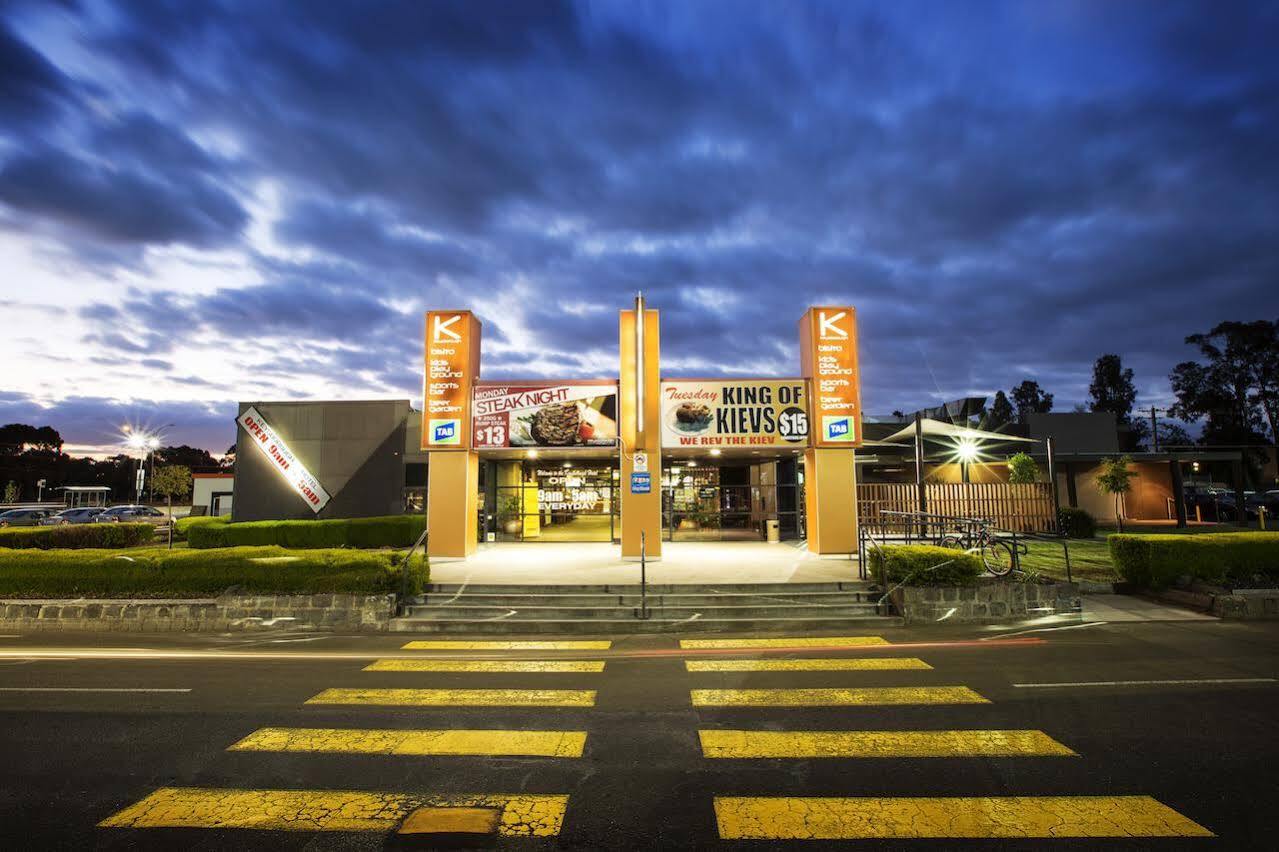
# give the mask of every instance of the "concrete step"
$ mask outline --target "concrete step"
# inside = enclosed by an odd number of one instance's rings
[[[632,617],[641,610],[638,602],[631,606],[532,606],[515,604],[510,606],[472,605],[460,601],[456,604],[407,607],[407,617],[426,619],[471,618],[501,618],[515,621],[559,619],[575,620]],[[656,617],[679,619],[706,618],[711,619],[728,618],[807,617],[824,617],[828,618],[873,616],[877,612],[874,604],[865,602],[839,606],[814,607],[809,605],[689,606],[650,603],[647,610]]]
[[[783,583],[647,584],[648,594],[720,594],[727,593],[761,594],[821,592],[819,593],[866,591],[871,585],[867,581],[850,580],[837,582]],[[427,594],[573,594],[640,594],[637,569],[637,582],[626,584],[430,584],[424,589]]]
[[[795,594],[745,594],[737,593],[715,594],[651,594],[646,597],[650,606],[663,605],[698,607],[703,606],[758,606],[789,605],[810,606],[818,608],[853,605],[877,601],[881,594],[860,592],[810,592]],[[458,605],[520,607],[548,606],[597,608],[627,606],[639,606],[642,599],[639,594],[473,594],[468,592],[461,594],[435,593],[419,596],[413,600],[415,606],[447,606]]]
[[[761,632],[791,632],[802,634],[819,631],[871,631],[904,626],[904,620],[896,617],[867,617],[821,618],[787,617],[730,619],[664,619],[655,617],[645,620],[634,618],[568,620],[564,619],[514,621],[506,620],[396,618],[390,622],[390,631],[412,633],[487,634],[571,634],[606,635],[673,632],[685,633],[722,632],[756,633]]]

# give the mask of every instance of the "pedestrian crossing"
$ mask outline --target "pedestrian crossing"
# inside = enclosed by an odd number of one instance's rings
[[[843,841],[878,839],[1115,838],[1212,837],[1212,832],[1150,796],[1077,796],[824,797],[804,796],[713,796],[713,808],[719,836],[724,840]],[[694,688],[689,691],[693,708],[758,708],[760,712],[781,711],[783,715],[765,715],[760,729],[705,728],[698,731],[703,757],[710,760],[915,759],[1079,758],[1077,752],[1040,730],[776,730],[787,723],[789,708],[986,705],[993,702],[966,686],[897,686],[866,687]],[[880,658],[687,660],[686,671],[691,675],[770,672],[801,678],[810,672],[928,672],[934,667],[914,658]],[[691,650],[879,647],[888,644],[880,637],[843,637],[683,640],[680,647]]]
[[[307,700],[306,704],[368,705],[391,706],[424,706],[557,707],[593,707],[596,699],[596,690],[540,689],[439,689],[417,688],[330,688]]]
[[[507,837],[551,837],[560,832],[568,802],[568,795],[487,794],[483,795],[436,795],[338,790],[253,790],[202,788],[162,788],[98,824],[104,828],[206,828],[325,832],[421,833],[425,831],[474,833],[479,829]],[[448,818],[459,809],[461,820]],[[481,813],[488,818],[483,823],[475,818]]]
[[[461,729],[405,730],[309,728],[263,728],[229,747],[230,751],[296,752],[430,756],[457,755],[581,758],[587,737],[585,731],[503,730],[465,730]]]
[[[477,834],[504,837],[554,837],[560,833],[570,797],[566,794],[547,795],[488,793],[438,795],[418,792],[374,792],[357,790],[239,789],[164,787],[98,823],[100,828],[202,828],[329,832],[366,832],[439,835]],[[578,730],[442,728],[415,729],[300,727],[265,727],[228,746],[228,752],[402,757],[581,759],[586,751],[587,731]],[[303,705],[384,708],[593,708],[597,690],[579,689],[371,687],[330,687],[307,699]],[[598,675],[605,670],[602,660],[490,660],[390,658],[376,660],[363,668],[363,672],[414,674],[545,674]],[[421,640],[406,643],[402,651],[608,651],[610,641]],[[511,784],[524,786],[525,779],[516,777]]]
[[[876,709],[914,708],[913,725],[925,714],[963,706],[968,723],[994,702],[964,684],[932,685],[926,679],[946,677],[944,671],[917,657],[893,656],[892,644],[877,636],[681,639],[688,702],[697,714],[732,714],[733,727],[717,727],[703,719],[696,732],[701,759],[722,766],[742,766],[744,761],[824,761],[1081,759],[1070,745],[1039,729],[981,727],[918,729],[853,724],[825,730],[793,729],[798,708],[840,708],[839,719],[884,718]],[[361,755],[386,759],[438,759],[460,762],[505,758],[574,762],[586,757],[589,736],[571,711],[596,708],[597,689],[540,687],[532,682],[586,687],[606,671],[605,659],[477,659],[390,655],[370,662],[355,677],[381,676],[379,683],[333,685],[303,700],[301,707],[335,707],[385,721],[388,713],[421,711],[421,719],[440,718],[432,709],[449,708],[449,727],[356,725],[341,727],[262,727],[227,745],[227,752],[245,755],[289,754],[304,762],[327,755]],[[778,795],[781,791],[735,788],[727,795],[703,792],[708,822],[687,828],[692,838],[709,829],[725,840],[799,841],[803,840],[1212,837],[1212,832],[1156,799],[1143,795],[876,796]],[[505,760],[483,765],[488,772],[512,772],[508,788],[473,792],[399,790],[161,787],[98,823],[105,829],[199,828],[545,838],[561,835],[570,801],[569,792],[527,793],[528,767],[516,770]],[[422,640],[405,643],[404,651],[609,651],[612,642],[589,640]],[[527,729],[465,725],[467,716],[496,709],[532,709]],[[789,656],[789,650],[877,650],[873,656]],[[873,685],[811,686],[829,682],[833,672],[839,684],[874,677]],[[738,687],[758,675],[778,687]],[[502,675],[522,676],[519,687],[502,685]],[[956,784],[961,783],[965,764],[955,763]],[[500,685],[461,688],[463,682]],[[576,720],[577,724],[554,724],[556,718]]]

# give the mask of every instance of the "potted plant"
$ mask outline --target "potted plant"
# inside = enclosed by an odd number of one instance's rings
[[[522,519],[520,515],[521,503],[519,494],[507,494],[499,497],[498,502],[498,515],[503,532],[512,536],[519,535],[522,529]]]

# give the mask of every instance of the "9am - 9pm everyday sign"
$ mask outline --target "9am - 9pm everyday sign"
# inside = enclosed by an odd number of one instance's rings
[[[239,424],[253,440],[254,445],[264,454],[270,464],[291,486],[315,513],[319,513],[330,500],[330,496],[316,479],[296,457],[283,440],[265,421],[255,407],[250,406],[238,418]]]

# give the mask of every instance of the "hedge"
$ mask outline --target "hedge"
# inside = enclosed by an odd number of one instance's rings
[[[261,546],[276,545],[288,548],[321,548],[352,547],[357,548],[408,547],[415,543],[425,527],[425,517],[419,514],[350,519],[262,521],[233,523],[193,523],[185,530],[190,547],[200,549],[246,546]]]
[[[373,552],[344,549],[298,552],[276,547],[204,551],[145,548],[125,553],[107,550],[36,550],[13,551],[0,555],[0,596],[22,598],[79,597],[171,597],[175,598],[212,597],[228,591],[241,591],[248,594],[399,593],[403,590],[403,555],[393,551]],[[414,558],[408,581],[408,593],[420,594],[430,574],[425,558]]]
[[[937,586],[970,585],[985,572],[985,566],[979,556],[960,550],[929,545],[889,545],[870,550],[870,568],[876,581],[886,587],[903,583],[914,586]]]
[[[155,527],[148,523],[119,523],[113,522],[0,529],[0,548],[29,549],[52,549],[111,548],[130,547],[151,542],[155,534]]]
[[[180,517],[174,522],[175,530],[179,535],[185,535],[192,526],[207,524],[230,523],[230,516],[225,515],[217,516],[204,515]]]
[[[1075,508],[1063,507],[1058,510],[1058,521],[1060,531],[1069,538],[1078,539],[1090,539],[1095,537],[1097,526],[1095,518],[1086,510]]]
[[[1156,589],[1165,587],[1184,577],[1210,584],[1246,587],[1252,584],[1269,584],[1279,580],[1279,534],[1264,532],[1216,533],[1192,535],[1154,535],[1112,534],[1108,538],[1111,559],[1121,577],[1137,586]]]

